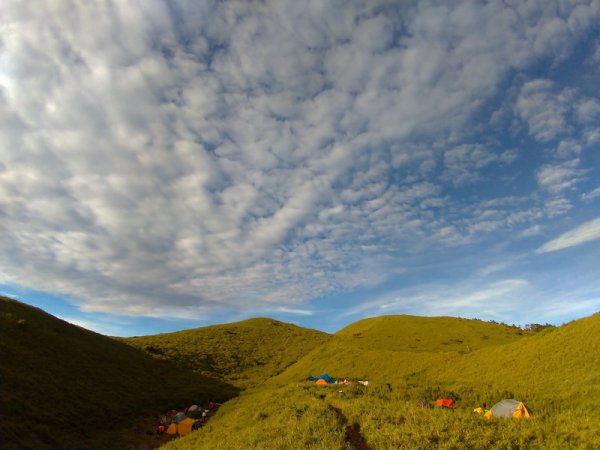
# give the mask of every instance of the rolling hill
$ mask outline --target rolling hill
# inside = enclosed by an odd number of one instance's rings
[[[360,320],[342,329],[335,334],[335,338],[345,338],[350,345],[360,348],[419,352],[460,351],[467,352],[481,348],[509,343],[531,334],[513,326],[477,320],[447,317],[422,317],[406,315],[396,315],[392,316],[382,316]]]
[[[0,444],[1,448],[64,449],[75,448],[110,449],[135,447],[135,429],[141,422],[163,410],[210,398],[224,400],[237,394],[237,389],[226,384],[175,366],[167,361],[158,361],[128,345],[62,321],[38,309],[0,296],[0,414],[2,418],[0,429]]]
[[[236,386],[244,388],[262,383],[269,378],[280,373],[311,350],[330,340],[330,335],[314,330],[308,329],[266,318],[257,318],[234,323],[204,327],[172,333],[122,339],[125,343],[145,351],[151,356],[176,362],[180,367],[184,367],[205,375],[224,380]]]
[[[166,449],[214,448],[370,448],[375,449],[410,448],[600,448],[600,413],[595,405],[600,392],[600,313],[559,327],[535,333],[522,333],[514,327],[453,318],[415,318],[400,316],[370,319],[353,324],[338,333],[260,388],[247,391],[227,404],[208,428],[166,445]],[[513,397],[524,401],[532,412],[532,419],[524,421],[502,420],[488,421],[471,411],[478,406],[491,406],[500,399]],[[307,374],[329,372],[332,376],[370,380],[369,386],[319,386],[303,381]],[[456,397],[458,407],[454,412],[420,407],[422,399],[430,403],[442,396]],[[452,339],[461,340],[469,346],[444,344]],[[414,341],[414,327],[419,328],[420,341]]]
[[[483,448],[600,448],[600,412],[595,404],[600,392],[600,314],[536,333],[501,324],[446,317],[384,316],[358,321],[332,335],[268,319],[257,319],[151,336],[113,339],[66,323],[38,309],[0,297],[0,411],[3,421],[0,431],[1,448],[151,448],[158,443],[140,442],[140,422],[162,410],[208,399],[227,400],[208,424],[196,432],[165,444],[166,449],[212,449],[279,448],[292,449]],[[472,412],[476,406],[489,406],[510,396],[524,401],[532,413],[531,421],[487,420]],[[326,372],[337,378],[369,381],[367,388],[359,384],[317,386],[304,378]],[[445,395],[458,400],[454,412],[421,406],[421,399],[430,403]]]
[[[308,374],[316,374],[327,371],[334,376],[343,377],[351,376],[355,378],[389,382],[400,379],[439,363],[441,354],[446,354],[452,358],[484,348],[501,346],[528,338],[532,333],[523,331],[516,327],[476,320],[445,317],[420,317],[404,315],[384,316],[366,319],[356,322],[335,333],[329,341],[314,349],[278,377],[273,378],[272,382],[287,382],[304,377]]]

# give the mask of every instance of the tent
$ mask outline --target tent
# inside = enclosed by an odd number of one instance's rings
[[[523,403],[517,400],[513,399],[504,399],[494,405],[484,416],[488,419],[496,417],[530,418],[529,412]]]
[[[320,385],[326,385],[329,383],[323,379],[318,379],[315,384]]]
[[[189,418],[196,419],[200,417],[202,412],[198,405],[193,405],[189,407],[187,415]]]
[[[194,421],[188,417],[181,421],[177,424],[177,433],[182,436],[184,436],[188,434],[192,431],[192,427],[194,423]]]
[[[445,398],[441,398],[436,400],[436,405],[441,408],[453,408],[455,404],[455,401],[452,399]]]
[[[172,420],[174,423],[178,423],[182,421],[186,418],[186,416],[184,412],[180,411],[174,416]]]
[[[332,378],[327,374],[322,374],[316,377],[310,376],[309,377],[308,375],[307,380],[314,381],[321,379],[325,380],[328,383],[334,383],[334,379]]]
[[[177,424],[173,423],[171,423],[168,428],[166,432],[168,434],[173,435],[177,433]]]

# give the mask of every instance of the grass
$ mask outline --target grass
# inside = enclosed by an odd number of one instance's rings
[[[1,448],[63,449],[76,448],[125,448],[135,445],[135,431],[139,423],[165,409],[172,407],[181,407],[191,401],[203,402],[208,398],[226,399],[236,395],[238,390],[226,384],[177,367],[166,361],[157,361],[142,352],[115,340],[67,323],[37,309],[0,296],[0,412],[2,419],[0,430]]]
[[[361,320],[352,324],[337,332],[334,337],[344,340],[348,345],[362,349],[419,352],[438,352],[457,351],[465,353],[486,347],[510,343],[532,334],[517,327],[490,322],[448,317],[422,317],[406,315],[383,316]]]
[[[600,449],[600,412],[595,404],[600,395],[600,313],[559,327],[535,332],[501,324],[444,317],[385,316],[356,322],[332,336],[264,318],[167,334],[116,340],[101,336],[59,320],[36,309],[8,299],[0,299],[1,407],[3,425],[0,429],[2,448],[136,448],[136,421],[170,407],[182,407],[185,403],[230,398],[202,429],[164,444],[167,449],[420,449]],[[532,413],[530,420],[487,420],[472,411],[475,407],[493,404],[506,397],[524,401]],[[325,372],[335,377],[370,380],[369,386],[313,385],[304,378]],[[454,411],[420,407],[421,398],[433,403],[438,397],[454,397],[458,404]]]
[[[332,449],[341,448],[344,444],[344,429],[337,413],[326,403],[314,396],[310,395],[294,385],[270,389],[252,389],[221,407],[218,413],[205,428],[186,437],[169,442],[162,448],[169,449],[280,449],[296,448],[309,449]]]
[[[472,334],[458,337],[472,340],[484,333],[488,338],[479,349],[465,352],[461,347],[449,352],[444,344],[436,346],[432,342],[451,340],[453,319],[419,321],[429,334],[421,348],[407,350],[404,343],[411,338],[403,335],[407,317],[376,319],[348,327],[261,387],[247,392],[211,421],[211,427],[170,443],[166,448],[287,448],[350,448],[531,449],[591,449],[600,448],[600,413],[595,405],[600,392],[600,314],[538,333],[520,333],[513,327],[476,321],[465,325],[472,328]],[[474,408],[485,404],[489,407],[501,399],[512,397],[525,401],[534,416],[529,420],[487,420],[472,412]],[[333,376],[370,380],[369,387],[331,385],[320,387],[302,380],[310,373],[314,374],[328,372]],[[425,399],[431,402],[443,396],[456,397],[458,405],[456,411],[422,408],[418,400]],[[295,407],[319,418],[328,418],[320,423],[296,418]],[[399,338],[395,345],[376,345],[386,341],[394,329]],[[454,319],[458,330],[455,336],[461,336],[461,319]],[[350,439],[348,429],[360,434],[360,439]]]
[[[211,326],[171,333],[122,339],[128,344],[144,351],[155,358],[173,361],[179,365],[205,375],[219,379],[241,388],[246,388],[262,383],[269,378],[282,372],[312,349],[330,340],[330,335],[318,331],[304,328],[270,319],[258,318],[230,324]]]

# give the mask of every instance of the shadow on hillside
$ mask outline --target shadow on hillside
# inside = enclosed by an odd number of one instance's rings
[[[2,362],[0,369],[0,411],[3,421],[0,431],[1,448],[13,449],[137,448],[136,436],[141,424],[155,419],[158,414],[169,409],[178,409],[195,403],[202,404],[210,400],[222,402],[237,396],[241,390],[222,380],[211,378],[177,366],[173,362],[158,360],[143,352],[117,340],[67,323],[38,309],[0,296],[0,351]]]

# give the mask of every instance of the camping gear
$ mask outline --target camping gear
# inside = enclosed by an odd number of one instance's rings
[[[494,405],[484,416],[485,418],[489,419],[493,417],[502,417],[525,418],[530,418],[529,412],[523,403],[517,400],[513,399],[504,399]]]
[[[453,399],[441,398],[437,400],[436,401],[436,405],[441,408],[453,408],[455,404],[455,402]]]
[[[369,381],[363,381],[359,380],[358,383],[364,386],[368,386],[369,385]]]
[[[172,421],[177,424],[178,423],[182,421],[187,417],[184,413],[180,411],[173,417]]]
[[[187,415],[189,418],[196,419],[200,417],[202,412],[198,405],[193,405],[189,407]]]
[[[202,413],[200,409],[198,409],[188,413],[188,417],[192,419],[197,419],[201,417],[202,415]]]
[[[165,415],[161,415],[159,420],[159,424],[166,426],[170,425],[171,419],[169,418]]]
[[[192,427],[194,423],[194,421],[188,417],[188,418],[183,419],[182,421],[177,424],[177,432],[180,436],[184,436],[188,434],[192,431]]]
[[[308,375],[307,380],[314,381],[321,379],[325,380],[328,383],[334,383],[334,379],[332,378],[327,374],[322,374],[316,377],[310,376],[309,377]]]
[[[173,423],[171,423],[167,429],[166,433],[170,435],[173,435],[177,433],[177,424]]]
[[[320,385],[326,385],[329,383],[323,379],[318,379],[315,383],[315,384]]]

